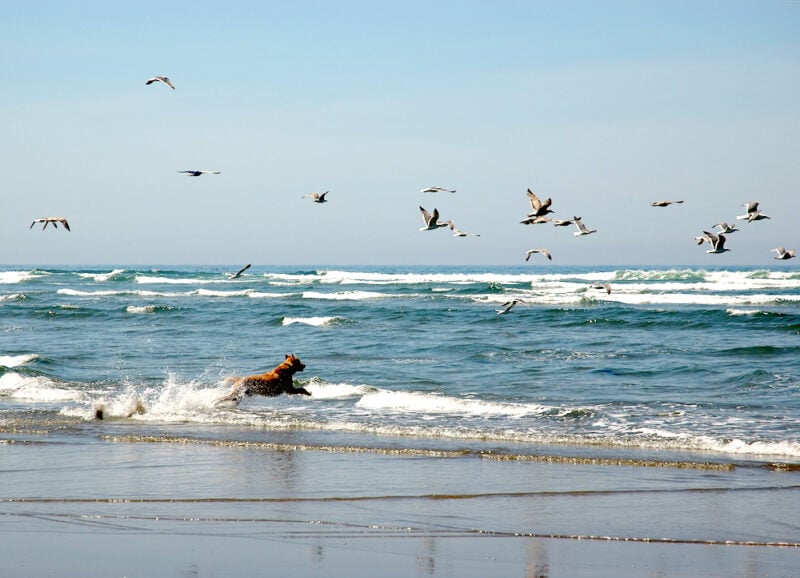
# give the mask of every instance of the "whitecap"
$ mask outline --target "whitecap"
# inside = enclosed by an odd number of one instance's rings
[[[14,355],[0,356],[0,366],[11,367],[17,367],[28,363],[40,357],[36,354],[22,354],[20,355]]]
[[[43,376],[25,376],[12,372],[0,376],[0,393],[9,397],[34,402],[47,403],[82,400],[84,396],[83,392],[57,387],[54,381]]]
[[[125,269],[115,269],[110,272],[106,273],[78,273],[79,277],[92,279],[97,282],[104,282],[109,280],[115,277],[120,274],[125,272]]]
[[[0,284],[15,284],[23,282],[31,279],[35,276],[31,271],[0,271]]]
[[[480,416],[490,416],[497,415],[515,417],[538,415],[551,411],[553,409],[539,404],[501,403],[489,402],[481,400],[457,398],[434,393],[378,390],[365,394],[355,405],[365,409],[399,411],[426,414],[450,414]]]
[[[286,326],[294,324],[303,324],[320,327],[326,326],[330,326],[333,321],[341,318],[333,316],[319,316],[317,317],[284,317],[282,321],[282,325]]]
[[[311,291],[302,292],[302,297],[308,299],[346,300],[361,300],[387,298],[391,296],[388,294],[375,292],[361,291],[348,291],[331,293],[327,293]]]

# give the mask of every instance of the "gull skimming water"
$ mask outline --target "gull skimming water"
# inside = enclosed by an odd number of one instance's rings
[[[552,257],[550,253],[547,249],[539,248],[531,249],[527,250],[525,260],[527,263],[533,254],[541,254],[545,256],[548,260],[552,260]]]

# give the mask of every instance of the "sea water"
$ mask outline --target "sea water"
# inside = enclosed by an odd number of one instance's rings
[[[767,268],[537,267],[253,267],[234,280],[235,266],[2,267],[0,279],[0,547],[12,575],[80,573],[89,576],[149,574],[166,564],[177,572],[235,576],[264,564],[262,550],[246,546],[255,540],[284,552],[285,543],[309,544],[315,569],[326,575],[340,548],[409,550],[420,575],[449,575],[441,555],[451,537],[459,564],[479,551],[511,560],[510,572],[539,567],[562,550],[540,540],[740,546],[733,551],[671,550],[666,576],[685,555],[690,569],[720,565],[724,574],[781,575],[796,565],[800,542],[797,506],[800,484],[800,273],[789,264]],[[224,378],[267,371],[293,352],[307,365],[294,381],[312,396],[246,397],[238,404],[222,401],[231,390]],[[191,551],[175,556],[181,535],[236,549],[237,565]],[[152,552],[164,551],[159,563],[144,563],[129,546],[132,535],[138,538]],[[609,560],[598,575],[618,572],[613,547],[598,551]],[[37,554],[44,544],[61,561],[54,565]],[[468,544],[477,536],[509,539],[502,542]],[[511,299],[518,302],[508,313],[498,314]],[[393,576],[415,573],[400,565]]]
[[[0,272],[0,428],[10,430],[22,423],[52,431],[67,426],[78,436],[101,406],[107,420],[135,423],[137,434],[163,433],[172,424],[191,424],[195,433],[229,425],[239,438],[268,430],[302,432],[307,438],[342,444],[433,446],[466,451],[491,445],[495,451],[516,452],[524,444],[559,448],[558,452],[615,457],[685,451],[703,459],[800,463],[800,273],[794,267],[709,269],[692,268],[464,267],[253,267],[237,280],[225,274],[237,267],[4,267]],[[218,402],[229,391],[226,376],[259,373],[275,367],[288,352],[300,356],[307,368],[294,378],[313,395],[246,399],[236,408]],[[503,302],[520,301],[508,314],[498,314]],[[592,285],[609,283],[610,292]]]

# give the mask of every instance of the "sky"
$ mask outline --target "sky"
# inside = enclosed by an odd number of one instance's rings
[[[800,248],[800,1],[455,1],[140,2],[0,0],[0,64],[4,73],[0,93],[0,264],[49,265],[155,264],[362,265],[523,265],[526,249],[544,247],[553,254],[553,263],[537,261],[534,267],[596,265],[773,266],[773,247]],[[693,238],[721,221],[733,222],[752,200],[772,219],[740,224],[727,243],[730,252],[710,256]],[[551,200],[555,218],[580,217],[596,234],[576,238],[573,228],[519,224],[529,210],[526,189]],[[455,238],[448,229],[422,232],[419,206],[438,208],[442,218],[481,237]],[[34,218],[66,216],[72,231],[28,228]],[[222,174],[187,177],[178,170],[217,169]],[[177,89],[144,81],[155,75],[168,75]],[[302,195],[327,190],[328,203],[318,205]],[[456,189],[455,194],[419,192],[432,185]],[[653,209],[653,200],[684,200],[683,204]]]

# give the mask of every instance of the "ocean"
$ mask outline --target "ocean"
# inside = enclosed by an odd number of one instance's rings
[[[546,463],[561,468],[552,480],[569,479],[572,466],[687,472],[678,484],[689,502],[699,500],[697,492],[715,488],[737,505],[745,496],[726,492],[744,489],[765,491],[764,502],[753,507],[765,517],[744,531],[694,525],[664,527],[661,535],[689,541],[800,545],[800,525],[780,504],[795,503],[800,487],[800,272],[790,264],[766,268],[628,267],[569,267],[529,265],[496,267],[287,267],[253,266],[238,278],[230,278],[239,266],[0,267],[0,471],[5,472],[4,509],[8,515],[30,498],[50,516],[65,505],[49,506],[50,496],[97,500],[151,496],[185,499],[197,495],[197,477],[152,478],[149,469],[125,451],[118,485],[101,490],[87,476],[72,481],[69,465],[43,465],[42,446],[53,446],[62,455],[98,452],[115,464],[123,447],[135,446],[152,460],[177,460],[174,448],[195,448],[255,447],[266,451],[385,455],[435,460],[431,480],[448,467],[437,461],[463,457],[494,465],[488,470],[454,472],[449,483],[463,476],[458,492],[527,492],[523,477],[506,475],[507,464]],[[246,397],[238,405],[219,402],[231,391],[225,377],[265,372],[280,363],[286,354],[296,354],[307,366],[294,380],[312,396]],[[503,532],[582,537],[589,531],[556,521],[545,529],[529,520],[505,519]],[[369,491],[368,472],[353,473],[332,492],[339,499]],[[393,461],[390,485],[398,491],[418,483]],[[618,529],[618,538],[649,540],[647,519],[640,526]],[[206,499],[234,500],[218,487],[199,492]],[[612,474],[603,484],[603,492],[630,484]],[[586,491],[592,477],[582,474],[567,492]],[[662,488],[665,479],[647,479],[644,489]],[[735,470],[743,475],[723,481],[718,473]],[[73,504],[70,515],[83,516],[87,507]],[[504,302],[518,300],[512,310],[500,315]],[[345,524],[380,524],[356,517]],[[489,506],[481,529],[493,525]],[[287,497],[294,500],[303,491],[293,487]],[[768,515],[762,504],[770,502],[775,512]]]

